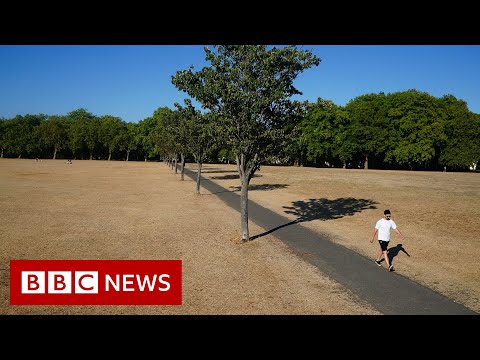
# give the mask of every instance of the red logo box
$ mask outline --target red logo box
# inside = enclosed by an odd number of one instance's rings
[[[182,305],[182,260],[10,260],[10,305]]]

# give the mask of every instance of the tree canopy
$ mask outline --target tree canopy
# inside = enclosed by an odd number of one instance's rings
[[[219,45],[204,49],[209,66],[195,72],[193,67],[178,72],[171,78],[174,85],[199,102],[205,110],[210,112],[226,144],[235,154],[241,185],[241,214],[242,230],[241,241],[249,241],[248,220],[248,185],[255,172],[259,169],[262,162],[278,148],[285,136],[286,125],[296,114],[301,103],[292,100],[292,96],[302,94],[294,85],[295,78],[305,70],[320,64],[320,59],[309,50],[300,50],[293,46],[267,48],[265,45]]]

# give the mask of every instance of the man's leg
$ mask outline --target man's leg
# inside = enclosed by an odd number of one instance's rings
[[[383,251],[383,255],[385,259],[387,266],[388,269],[390,266],[390,262],[388,256],[388,250],[384,250],[386,251]]]

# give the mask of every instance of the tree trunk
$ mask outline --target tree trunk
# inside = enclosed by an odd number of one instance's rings
[[[93,154],[94,153],[90,152],[90,160],[93,160]]]
[[[54,161],[56,158],[57,150],[58,149],[54,148],[54,152],[53,157]]]
[[[365,156],[364,169],[368,169],[369,168],[368,165],[368,154],[366,155]]]
[[[182,182],[184,180],[184,176],[185,162],[185,158],[184,154],[181,154],[181,178]]]
[[[147,162],[147,155],[144,155],[144,161]]]
[[[108,161],[112,160],[111,159],[111,154],[113,153],[109,152]]]
[[[21,158],[21,154],[19,154],[18,158],[20,159]]]
[[[344,160],[343,165],[343,169],[346,169],[346,163]]]
[[[197,168],[198,166],[197,174],[196,185],[196,189],[195,194],[200,194],[200,187],[201,175],[202,163],[197,161]]]
[[[4,156],[4,150],[2,147],[0,158],[3,158]]]
[[[177,156],[175,156],[174,162],[175,174],[179,173],[178,172],[178,168],[177,163],[178,159],[177,161]]]
[[[248,214],[248,181],[247,177],[244,172],[240,177],[241,183],[241,232],[242,230],[241,240],[243,243],[249,241],[249,237]]]
[[[127,150],[127,154],[126,161],[129,161],[129,156],[130,150]]]
[[[240,208],[241,222],[241,242],[244,243],[249,241],[250,237],[249,237],[248,214],[248,195],[249,175],[247,172],[247,166],[244,154],[236,155],[236,161],[238,168],[239,177],[241,182]]]

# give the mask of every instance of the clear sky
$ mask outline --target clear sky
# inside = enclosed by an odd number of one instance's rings
[[[205,60],[203,46],[197,45],[0,45],[0,117],[11,118],[16,115],[34,114],[63,115],[82,107],[96,116],[109,115],[117,116],[128,122],[136,122],[152,115],[157,108],[165,106],[173,109],[175,101],[183,104],[186,94],[177,90],[171,82],[171,77],[176,71],[186,69],[192,64],[197,71],[208,64]],[[299,48],[312,50],[322,60],[319,66],[307,70],[298,76],[294,85],[304,94],[299,99],[314,102],[320,97],[342,106],[359,95],[382,92],[389,93],[413,89],[426,92],[436,97],[450,94],[466,102],[471,112],[480,113],[480,45],[299,45]]]

